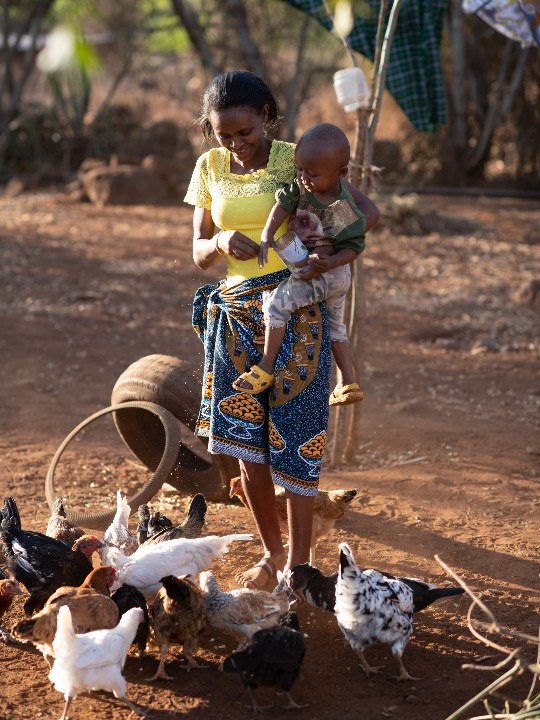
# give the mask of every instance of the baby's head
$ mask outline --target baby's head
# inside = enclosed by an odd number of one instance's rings
[[[350,160],[350,147],[348,139],[342,130],[336,126],[328,123],[321,123],[310,128],[302,135],[297,144],[295,156],[297,168],[297,179],[309,192],[339,193],[340,186],[339,181],[347,175],[348,164]]]

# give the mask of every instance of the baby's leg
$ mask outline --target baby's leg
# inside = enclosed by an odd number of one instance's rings
[[[287,324],[291,314],[291,294],[289,285],[291,278],[281,282],[279,286],[272,291],[264,294],[263,299],[263,308],[265,328],[265,339],[263,356],[256,366],[250,372],[238,377],[233,384],[236,389],[250,391],[254,390],[254,384],[250,380],[250,375],[253,380],[258,380],[259,376],[270,375],[274,373],[275,363],[277,359],[286,330]],[[259,369],[263,373],[258,373]]]
[[[327,314],[331,341],[331,347],[334,358],[341,374],[341,384],[347,385],[355,382],[355,372],[345,324],[342,319],[343,315],[343,308],[346,297],[346,291],[342,292],[338,292],[328,297],[326,301]]]
[[[334,405],[341,404],[348,404],[363,400],[363,394],[355,378],[356,374],[345,324],[343,320],[343,308],[348,290],[350,286],[350,266],[344,266],[333,271],[329,288],[329,293],[326,299],[326,304],[332,352],[342,378],[331,395],[330,404]]]

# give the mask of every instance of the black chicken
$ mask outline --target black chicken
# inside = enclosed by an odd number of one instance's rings
[[[65,542],[51,538],[41,533],[22,530],[18,509],[13,498],[7,497],[1,510],[0,539],[6,559],[7,567],[14,577],[26,587],[31,597],[24,603],[24,612],[30,616],[34,611],[42,609],[49,596],[61,586],[80,586],[93,568],[90,555],[102,545],[97,537],[86,535],[78,539],[71,548]]]
[[[305,706],[299,705],[294,701],[289,692],[299,675],[305,652],[305,644],[299,626],[296,613],[290,612],[285,616],[288,626],[278,625],[257,631],[252,637],[248,645],[242,650],[234,653],[223,661],[222,671],[239,673],[242,681],[249,692],[254,712],[264,710],[256,701],[253,691],[260,686],[277,687],[284,691],[288,698],[289,702],[285,709],[297,709]]]
[[[136,634],[133,643],[137,645],[141,657],[146,648],[149,636],[150,628],[150,621],[147,603],[143,594],[135,587],[126,584],[117,589],[112,595],[111,598],[117,606],[121,616],[131,608],[138,607],[143,610],[144,616],[139,626]]]
[[[147,540],[149,536],[148,529],[148,525],[150,518],[150,512],[147,504],[141,504],[138,509],[138,514],[139,522],[137,528],[137,541],[139,545],[143,544]]]
[[[296,592],[302,592],[308,603],[314,607],[334,612],[336,586],[338,574],[324,575],[317,567],[306,563],[292,567],[289,583],[290,587]],[[410,588],[413,593],[413,612],[418,612],[426,608],[440,598],[458,595],[465,591],[461,588],[440,588],[430,583],[415,578],[403,577],[398,577],[382,571],[366,571],[370,572],[378,572],[386,578],[399,580]]]
[[[205,520],[207,509],[206,501],[203,495],[199,493],[194,496],[192,500],[186,516],[181,525],[174,526],[169,519],[164,516],[158,511],[148,513],[148,519],[139,507],[139,516],[140,520],[139,527],[137,532],[138,536],[143,537],[145,522],[147,529],[147,537],[143,544],[152,544],[169,540],[181,538],[193,539],[200,536]]]

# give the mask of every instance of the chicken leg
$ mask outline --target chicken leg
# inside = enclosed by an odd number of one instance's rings
[[[357,654],[359,658],[363,669],[368,677],[372,674],[378,674],[384,666],[370,666],[366,660],[364,655],[363,650],[356,650]]]

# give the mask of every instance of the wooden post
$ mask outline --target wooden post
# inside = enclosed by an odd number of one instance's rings
[[[402,0],[393,0],[388,22],[383,36],[384,20],[389,0],[381,0],[374,61],[371,78],[372,96],[369,108],[357,110],[354,147],[349,176],[351,182],[367,195],[370,188],[374,138],[381,106],[389,60],[390,49]],[[365,283],[364,270],[361,256],[352,264],[351,300],[345,309],[345,320],[348,327],[350,346],[357,378],[360,379],[364,354],[365,313]],[[333,441],[330,458],[330,466],[335,466],[341,462],[350,463],[360,443],[361,413],[361,403],[355,403],[349,406],[335,407],[332,428]]]

